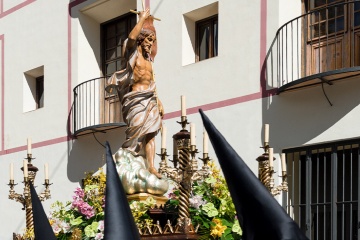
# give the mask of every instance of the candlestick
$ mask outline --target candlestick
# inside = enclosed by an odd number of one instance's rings
[[[24,177],[27,178],[28,176],[28,161],[27,160],[23,160],[23,169]]]
[[[27,154],[31,154],[31,149],[32,151],[31,147],[32,143],[31,138],[27,138]]]
[[[10,180],[14,180],[14,176],[13,163],[10,163]]]
[[[185,96],[182,95],[181,98],[181,116],[183,116],[181,117],[186,116],[186,100]]]
[[[286,172],[287,168],[286,170],[286,155],[287,154],[283,153],[282,152],[281,157],[282,171],[285,172]]]
[[[190,144],[192,145],[196,145],[195,140],[195,125],[196,124],[192,123],[190,125]]]
[[[203,135],[203,153],[208,153],[208,135],[205,129],[204,128]]]
[[[167,149],[166,148],[166,138],[167,130],[166,126],[163,125],[162,127],[161,136],[161,148]]]
[[[269,148],[269,156],[268,154],[269,158],[269,166],[272,167],[273,167],[273,148]]]
[[[48,165],[48,163],[45,163],[44,165],[45,179],[46,180],[50,179],[49,178]]]
[[[264,129],[264,142],[268,143],[269,141],[269,124],[265,124]]]
[[[175,139],[173,139],[173,155],[178,155],[178,151],[177,144]]]

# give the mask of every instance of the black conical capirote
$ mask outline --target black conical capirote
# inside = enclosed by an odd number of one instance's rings
[[[44,210],[41,202],[32,183],[30,182],[30,187],[31,199],[33,215],[34,231],[35,239],[38,240],[56,240],[56,237],[51,226],[46,214]]]
[[[277,240],[299,240],[308,239],[299,228],[298,226],[290,217],[274,198],[230,145],[200,108],[199,111],[202,117],[203,123],[216,154],[227,183],[231,196],[237,212],[237,216],[243,231],[243,240],[262,240],[266,239]]]
[[[115,164],[112,155],[109,143],[106,141],[106,190],[105,203],[104,240],[123,240],[127,239],[136,240],[140,239],[140,236],[130,209],[129,204],[118,174],[116,170]]]

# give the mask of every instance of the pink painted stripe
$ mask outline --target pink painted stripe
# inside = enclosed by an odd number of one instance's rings
[[[32,148],[38,148],[42,147],[59,143],[69,141],[69,137],[67,136],[63,137],[61,137],[53,139],[40,142],[32,144]],[[5,150],[0,151],[0,156],[3,155],[9,154],[21,151],[27,150],[27,145],[22,146],[13,148],[12,148]]]
[[[187,113],[188,115],[198,113],[198,110],[201,109],[204,111],[212,110],[214,109],[221,108],[233,105],[250,101],[255,100],[261,98],[261,93],[259,92],[230,99],[225,100],[208,104],[202,105],[195,107],[187,109]],[[164,120],[169,119],[176,118],[174,117],[179,117],[181,112],[180,111],[177,111],[166,114],[165,113]]]
[[[267,25],[267,0],[261,0],[260,13],[260,91],[263,92],[263,96],[264,96],[266,91],[266,86],[265,70],[264,62],[266,57],[266,53]]]
[[[36,1],[37,0],[27,0],[23,2],[5,11],[3,11],[3,1],[1,1],[1,10],[2,10],[0,14],[0,18],[2,18],[22,8],[23,7],[27,6],[27,5],[32,3]]]
[[[69,3],[69,10],[70,12],[72,7],[73,9],[73,7],[78,5],[88,0],[76,0]]]
[[[1,150],[4,150],[4,140],[5,142],[4,132],[5,126],[4,128],[5,122],[4,124],[5,114],[5,97],[4,99],[5,91],[5,84],[4,65],[4,35],[0,35],[1,45]]]
[[[150,0],[145,0],[145,8],[150,8]]]
[[[67,64],[68,70],[68,82],[67,80],[68,88],[68,112],[70,115],[71,107],[71,96],[72,90],[71,92],[72,74],[72,67],[71,69],[72,63],[72,46],[71,37],[72,39],[71,30],[72,32],[71,25],[71,17],[69,13],[68,18],[68,40],[67,38],[68,44],[68,66]]]

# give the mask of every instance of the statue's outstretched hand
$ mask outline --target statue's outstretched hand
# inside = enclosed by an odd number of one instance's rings
[[[143,19],[141,18],[146,19],[150,16],[150,10],[148,7],[145,11],[141,11],[139,14],[139,19]]]

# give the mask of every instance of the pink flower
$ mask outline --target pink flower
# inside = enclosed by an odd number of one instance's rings
[[[97,233],[95,237],[95,240],[98,240],[103,239],[104,234],[102,233]]]
[[[87,203],[81,199],[79,200],[74,200],[72,204],[72,208],[77,209],[77,211],[81,213],[83,215],[88,219],[89,219],[95,215],[95,211],[94,208]]]
[[[73,196],[74,201],[76,199],[83,199],[85,195],[85,194],[84,190],[78,187],[77,187],[74,192],[75,194],[75,196]]]

